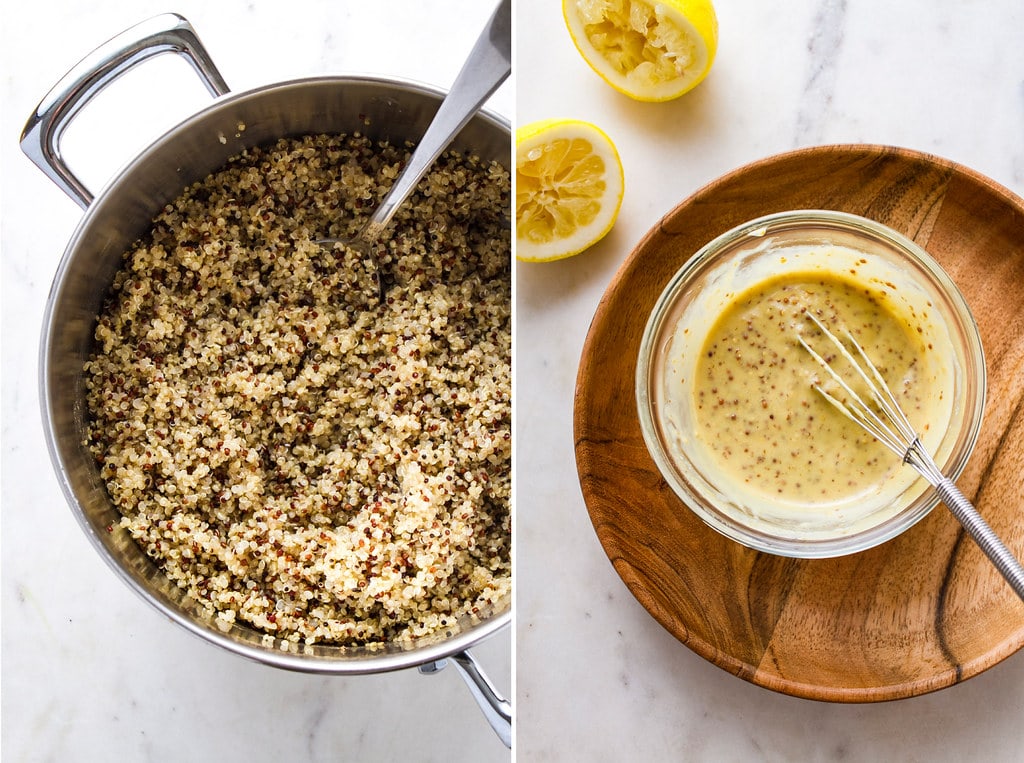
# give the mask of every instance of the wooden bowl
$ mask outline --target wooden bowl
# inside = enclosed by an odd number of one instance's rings
[[[714,532],[682,503],[661,477],[643,442],[634,397],[636,361],[645,323],[659,294],[680,265],[714,237],[752,218],[792,209],[831,209],[860,215],[890,226],[925,248],[958,284],[978,322],[986,355],[988,395],[982,429],[971,460],[957,483],[1019,559],[1024,550],[1024,201],[994,182],[953,162],[909,150],[875,146],[824,146],[774,156],[729,173],[682,202],[647,234],[617,273],[601,301],[586,341],[578,375],[574,415],[577,464],[582,490],[595,530],[615,569],[640,603],[673,635],[704,658],[746,680],[786,694],[829,701],[868,702],[913,696],[952,685],[991,667],[1024,645],[1024,605],[943,505],[901,536],[865,552],[831,559],[793,559],[755,552]]]

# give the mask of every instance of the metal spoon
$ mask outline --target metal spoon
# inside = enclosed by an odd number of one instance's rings
[[[373,253],[373,247],[401,204],[405,201],[435,161],[490,96],[511,73],[511,0],[501,0],[494,13],[482,31],[456,79],[405,167],[373,214],[353,238],[317,238],[317,244],[343,244],[374,261],[376,265],[376,277],[380,299],[384,300],[385,288],[380,268]]]

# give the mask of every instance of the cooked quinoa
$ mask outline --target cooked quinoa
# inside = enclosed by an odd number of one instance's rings
[[[438,162],[397,215],[380,243],[377,258],[389,292],[380,303],[373,264],[345,248],[313,244],[318,237],[352,235],[396,177],[408,151],[355,135],[282,140],[270,147],[249,149],[165,207],[146,236],[129,250],[96,326],[95,350],[85,368],[90,421],[88,441],[124,527],[166,574],[226,626],[236,621],[288,642],[360,645],[408,639],[453,628],[458,618],[507,602],[510,589],[511,381],[509,174],[505,168],[449,152]]]

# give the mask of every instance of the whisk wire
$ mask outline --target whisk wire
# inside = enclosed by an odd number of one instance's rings
[[[874,402],[888,418],[888,422],[884,420],[862,398],[803,337],[798,335],[799,342],[830,377],[849,397],[849,404],[844,403],[824,389],[820,384],[815,384],[813,388],[842,413],[859,424],[889,449],[906,460],[908,447],[905,443],[916,439],[916,435],[881,375],[859,345],[847,331],[848,337],[864,359],[877,381],[873,381],[861,365],[836,336],[814,316],[808,312],[808,317],[833,344],[865,383]],[[896,427],[895,433],[890,423]]]

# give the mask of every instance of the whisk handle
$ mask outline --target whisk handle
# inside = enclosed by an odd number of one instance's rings
[[[1024,568],[981,516],[972,504],[949,478],[943,478],[935,484],[936,490],[949,509],[993,563],[1020,598],[1024,601]]]

